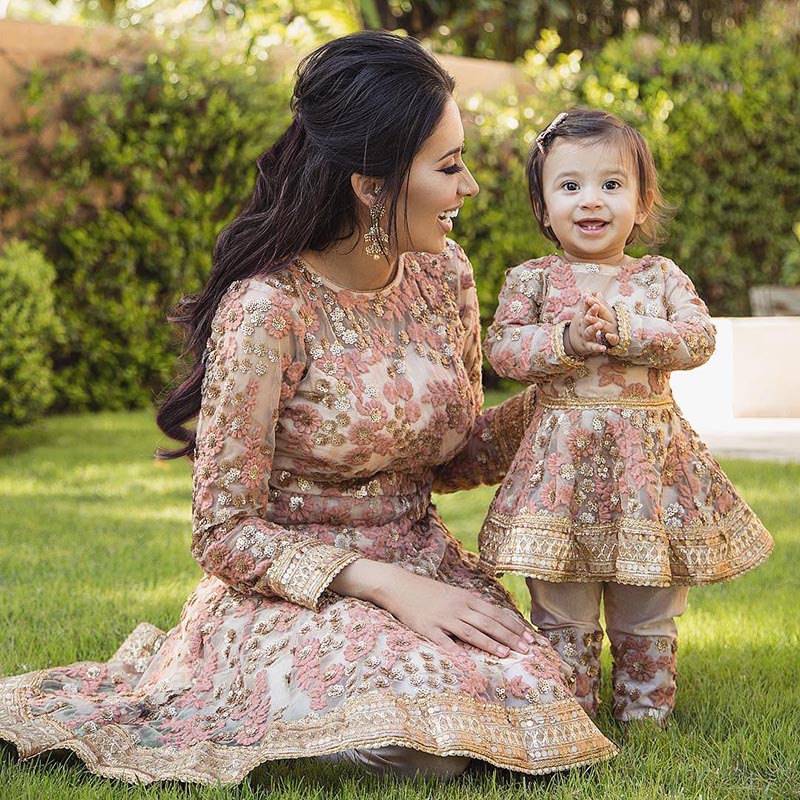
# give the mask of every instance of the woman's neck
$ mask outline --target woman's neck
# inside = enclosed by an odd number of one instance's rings
[[[338,242],[329,249],[322,251],[307,250],[300,255],[317,272],[339,286],[357,291],[371,291],[383,288],[391,282],[397,270],[398,258],[391,254],[387,257],[383,256],[376,260],[364,250],[363,238],[359,235],[355,234],[347,239]]]

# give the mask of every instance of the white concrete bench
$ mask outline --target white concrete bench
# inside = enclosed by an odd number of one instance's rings
[[[673,372],[671,382],[676,401],[689,421],[717,455],[729,456],[758,454],[766,458],[800,461],[800,317],[776,317],[716,318],[717,342],[715,353],[706,364],[694,370]]]

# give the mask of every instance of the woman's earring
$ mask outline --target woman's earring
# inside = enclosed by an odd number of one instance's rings
[[[365,250],[366,254],[372,256],[375,261],[379,260],[382,256],[386,255],[388,250],[389,238],[387,232],[382,229],[380,223],[382,217],[385,211],[385,204],[382,202],[375,202],[370,209],[370,225],[364,236],[366,245]]]

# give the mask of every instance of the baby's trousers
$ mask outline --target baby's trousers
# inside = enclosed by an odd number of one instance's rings
[[[600,661],[603,633],[600,623],[600,607],[602,598],[607,635],[611,644],[612,659],[613,715],[622,722],[649,716],[664,724],[675,706],[677,631],[674,619],[684,613],[689,587],[646,587],[611,583],[555,583],[529,578],[527,582],[531,597],[531,620],[547,637],[565,662],[574,668],[574,696],[589,715],[594,716],[599,705]]]

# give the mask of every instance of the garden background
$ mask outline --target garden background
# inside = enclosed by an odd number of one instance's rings
[[[533,226],[525,190],[524,156],[537,131],[562,109],[575,103],[609,109],[640,127],[654,149],[665,193],[676,209],[660,249],[688,271],[715,315],[748,315],[748,288],[759,284],[800,285],[800,6],[795,2],[553,0],[536,2],[204,2],[12,2],[0,3],[0,58],[15,92],[0,121],[0,487],[6,512],[0,530],[1,674],[106,655],[141,618],[169,628],[198,573],[188,554],[190,485],[185,466],[152,461],[152,451],[163,441],[152,423],[152,405],[174,378],[180,343],[164,319],[182,294],[198,290],[208,273],[215,236],[251,192],[255,157],[286,127],[292,67],[320,41],[363,27],[404,28],[444,56],[481,58],[497,89],[479,94],[461,87],[469,163],[483,190],[460,214],[454,234],[474,262],[484,321],[491,319],[505,267],[552,249]],[[798,466],[727,461],[724,466],[776,536],[778,549],[766,567],[738,582],[697,592],[683,625],[682,680],[677,721],[666,735],[623,734],[605,712],[600,725],[624,750],[610,765],[538,782],[478,771],[461,788],[435,789],[436,796],[693,797],[799,797],[800,749],[794,739],[800,727],[798,588],[792,565],[800,547]],[[18,767],[10,749],[0,759],[0,797],[290,797],[386,795],[424,797],[432,786],[404,788],[318,768],[270,765],[259,780],[231,790],[131,789],[92,779],[74,765]],[[29,21],[38,15],[81,24],[88,32],[80,46],[34,64],[13,59],[14,24],[1,20],[3,12]],[[491,494],[490,490],[439,500],[445,516],[470,547]],[[487,371],[492,400],[510,390]],[[447,61],[455,73],[481,64]],[[524,586],[510,579],[509,586],[524,604]]]

